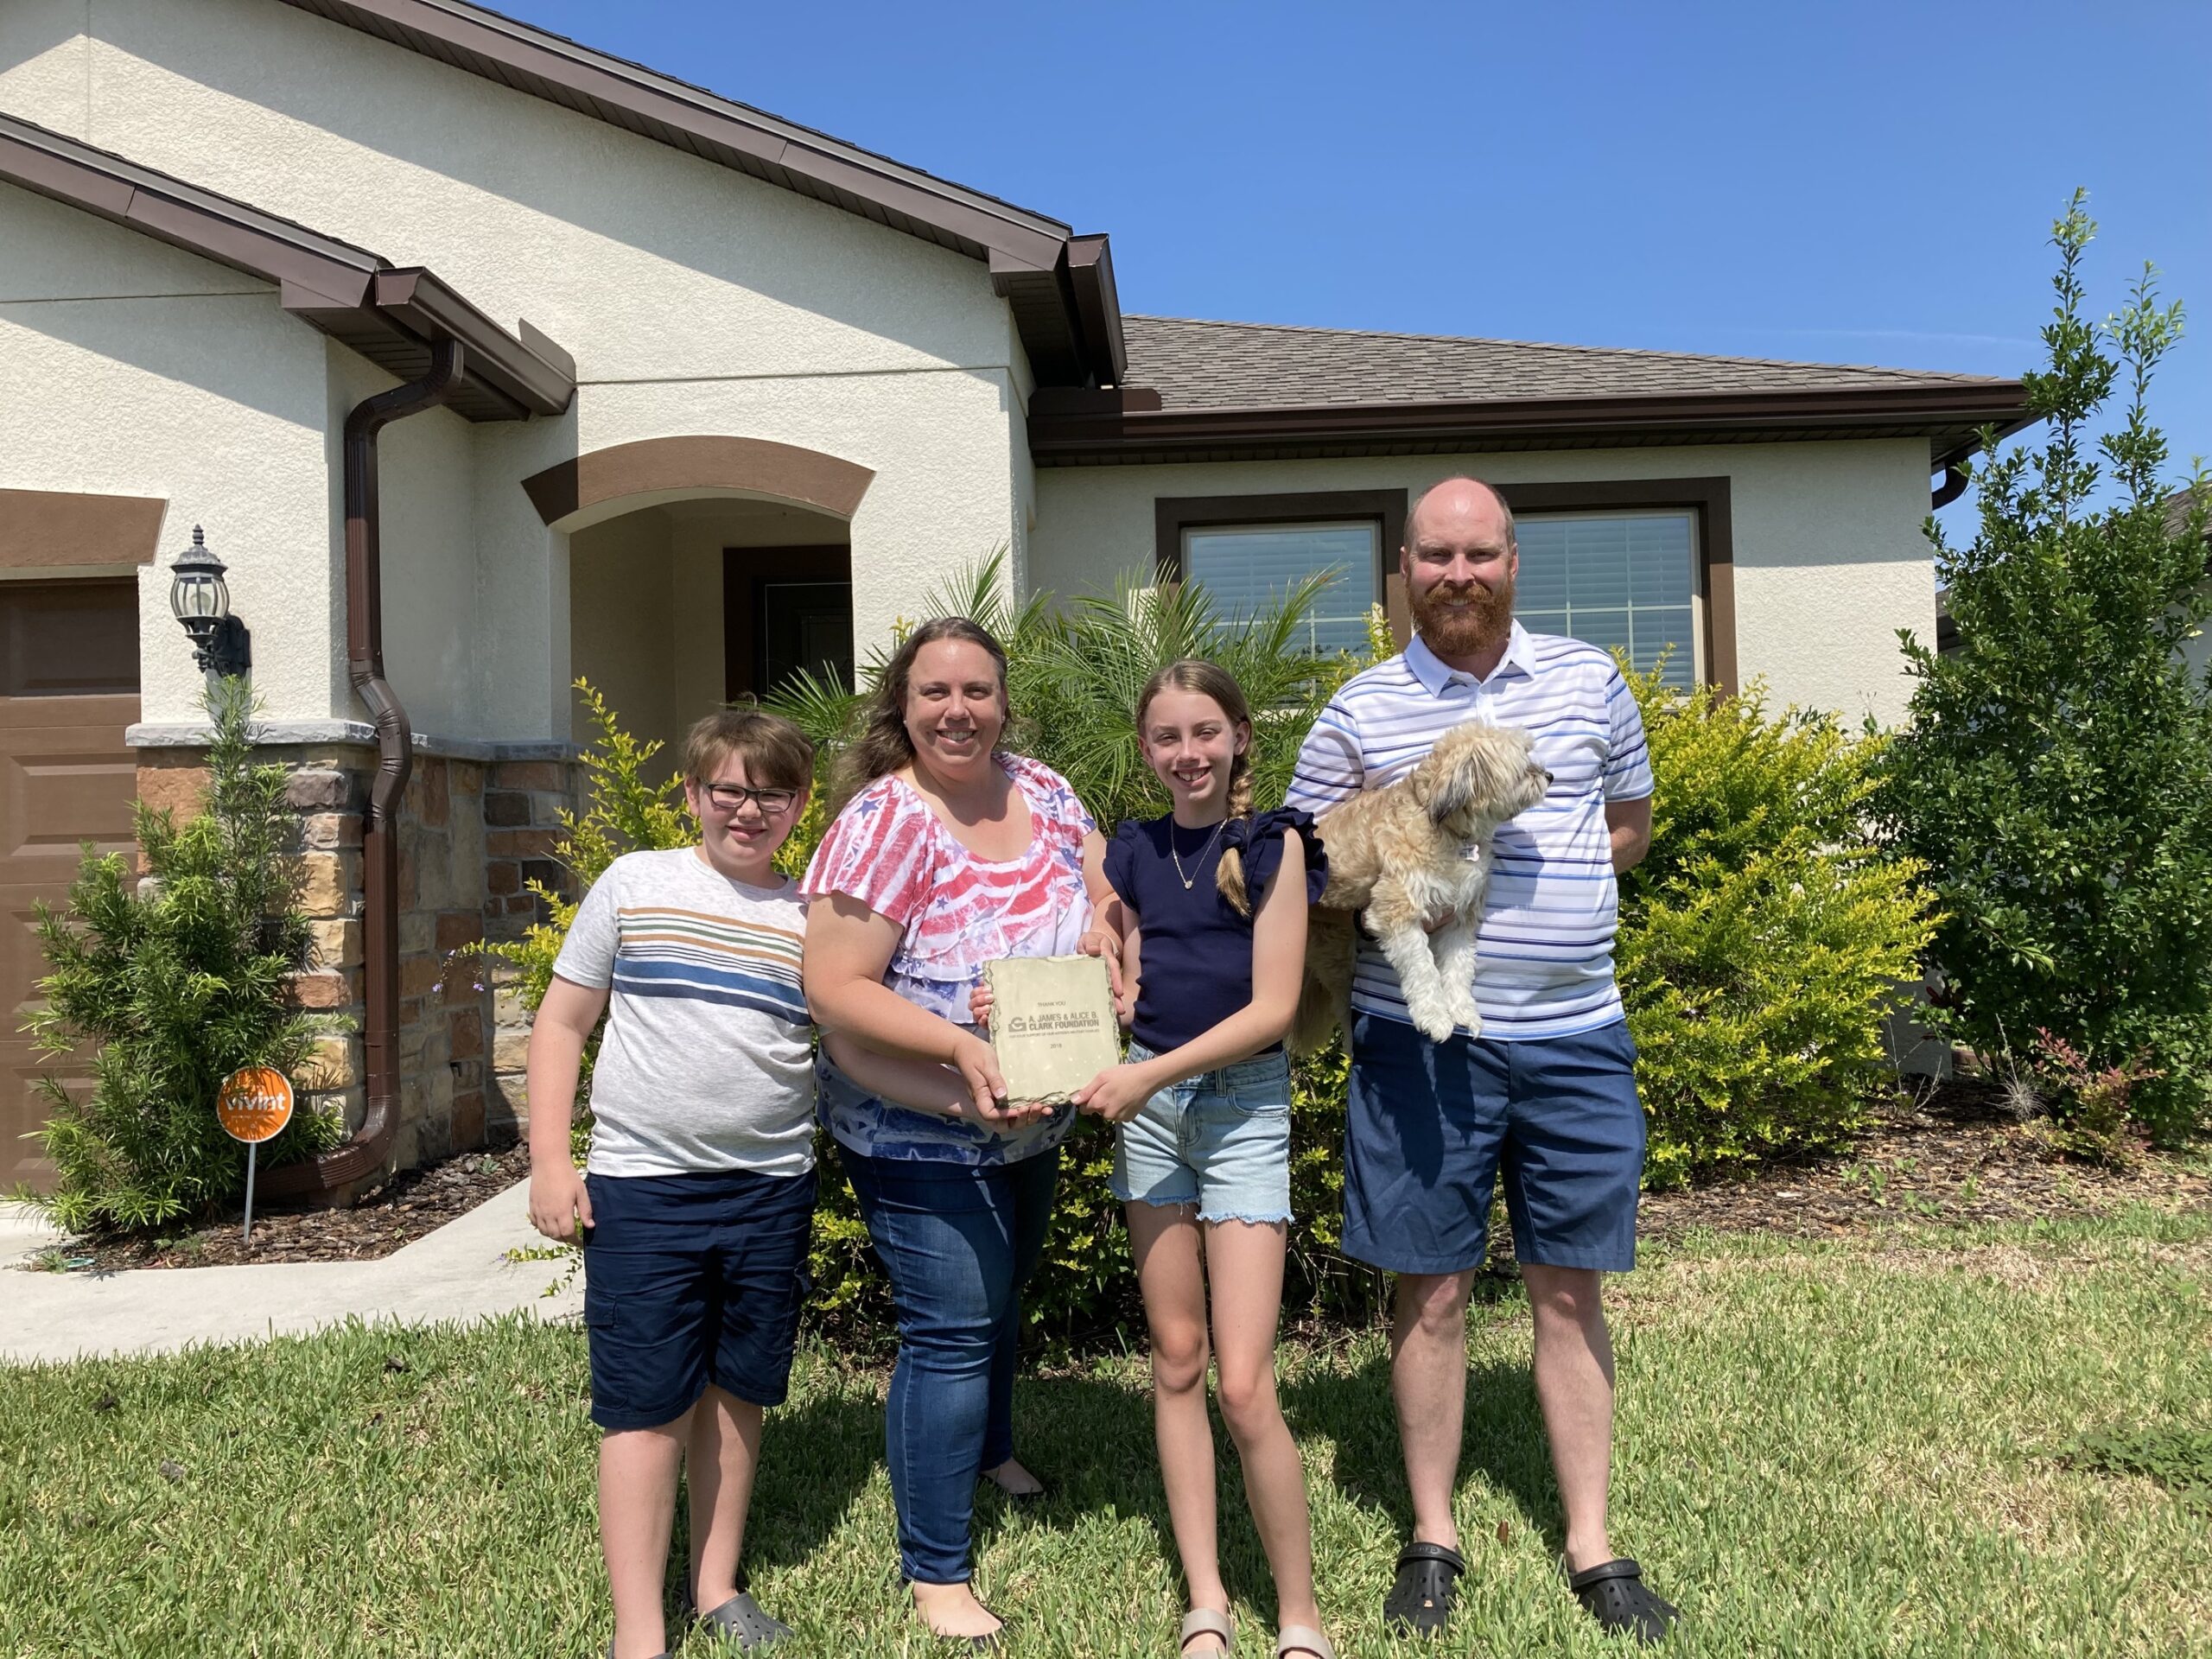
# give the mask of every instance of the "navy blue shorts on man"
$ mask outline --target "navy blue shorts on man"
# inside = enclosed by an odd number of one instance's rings
[[[1624,1020],[1566,1037],[1505,1042],[1458,1034],[1436,1045],[1409,1024],[1364,1013],[1354,1017],[1348,1105],[1343,1247],[1348,1255],[1388,1271],[1443,1274],[1478,1268],[1484,1260],[1494,1185],[1502,1177],[1516,1255],[1525,1263],[1615,1272],[1634,1268],[1636,1214],[1645,1144],[1645,1121],[1633,1080],[1634,1047]]]
[[[712,1383],[742,1401],[772,1408],[785,1401],[803,1298],[817,1175],[779,1176],[729,1169],[671,1176],[586,1177],[594,1221],[584,1239],[585,1306],[594,1423],[614,1431],[658,1427],[683,1415]]]

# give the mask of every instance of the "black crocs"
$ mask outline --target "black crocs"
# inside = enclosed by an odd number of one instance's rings
[[[1680,1611],[1651,1592],[1643,1582],[1639,1565],[1631,1558],[1618,1558],[1569,1576],[1567,1586],[1607,1634],[1629,1633],[1645,1644],[1662,1642]]]
[[[1458,1551],[1440,1544],[1416,1541],[1408,1544],[1399,1556],[1395,1582],[1382,1605],[1386,1624],[1395,1633],[1431,1637],[1442,1633],[1452,1605],[1457,1580],[1465,1572],[1465,1562]]]
[[[749,1651],[769,1645],[793,1635],[791,1628],[763,1611],[748,1592],[741,1591],[716,1607],[698,1613],[698,1623],[741,1651]]]

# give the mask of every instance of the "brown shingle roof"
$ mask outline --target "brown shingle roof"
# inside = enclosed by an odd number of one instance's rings
[[[1128,367],[1112,391],[1039,389],[1029,404],[1032,457],[1052,466],[1732,442],[1918,438],[1929,441],[1932,470],[1974,450],[1985,429],[2007,435],[2031,421],[2022,383],[1983,376],[1623,349],[1129,315],[1123,319]]]
[[[1265,409],[1830,390],[1879,390],[1925,385],[2002,388],[2012,383],[1974,375],[1484,339],[1124,315],[1128,363],[1126,384],[1158,391],[1165,410]]]
[[[2169,536],[2178,536],[2183,532],[2190,515],[2195,505],[2195,496],[2192,489],[2185,487],[2173,493],[2164,502],[2166,531]]]

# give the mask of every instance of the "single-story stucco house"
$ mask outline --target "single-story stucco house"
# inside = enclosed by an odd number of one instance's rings
[[[1020,589],[1097,590],[1168,563],[1237,603],[1309,569],[1343,569],[1315,643],[1351,642],[1374,601],[1403,617],[1391,569],[1408,498],[1440,475],[1472,470],[1503,485],[1522,518],[1523,615],[1728,687],[1763,677],[1777,698],[1892,719],[1906,698],[1893,630],[1933,625],[1929,496],[1982,426],[2023,423],[2018,382],[1954,374],[1123,315],[1106,239],[457,0],[11,0],[0,9],[0,874],[8,917],[0,1007],[35,995],[29,904],[67,884],[80,840],[128,846],[130,800],[188,801],[199,773],[200,667],[171,612],[172,565],[200,536],[222,562],[276,749],[294,761],[322,962],[302,996],[359,1015],[365,1038],[333,1045],[315,1084],[356,1130],[343,1154],[273,1179],[280,1192],[346,1193],[390,1168],[475,1143],[520,1108],[520,1021],[448,953],[523,925],[571,782],[572,679],[588,674],[639,733],[667,739],[709,704],[765,690],[798,664],[849,664],[946,575],[1003,546]],[[30,1051],[1,1032],[0,1183],[38,1179]],[[381,760],[412,773],[388,817],[365,811]]]

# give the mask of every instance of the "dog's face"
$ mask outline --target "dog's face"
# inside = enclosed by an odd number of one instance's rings
[[[1411,791],[1435,824],[1462,841],[1483,840],[1494,827],[1541,801],[1552,780],[1551,774],[1534,760],[1529,735],[1523,730],[1469,721],[1447,730],[1409,778]]]

